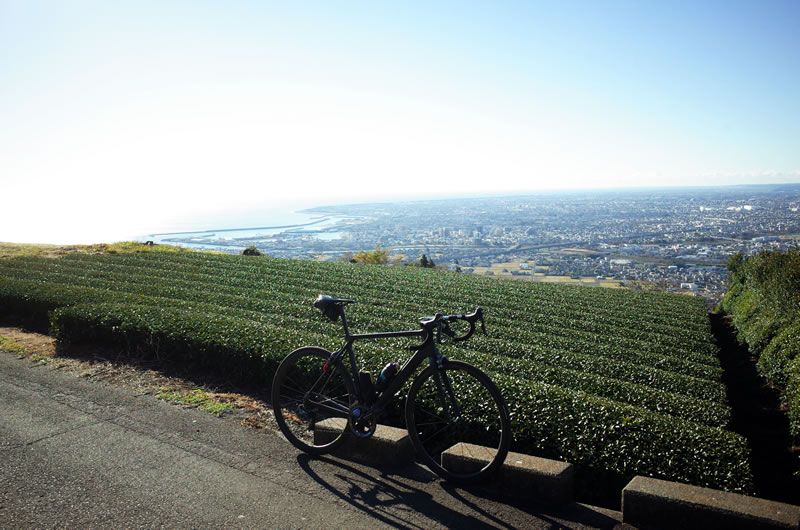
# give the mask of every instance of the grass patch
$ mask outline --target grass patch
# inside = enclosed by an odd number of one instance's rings
[[[86,245],[62,245],[40,244],[21,244],[0,242],[0,258],[7,258],[25,256],[34,256],[55,257],[68,254],[122,254],[151,252],[182,253],[203,252],[220,253],[212,251],[199,251],[172,245],[158,244],[150,245],[136,241],[123,241],[109,244],[105,243]]]
[[[224,401],[224,396],[198,389],[187,390],[174,388],[165,388],[155,396],[159,399],[182,405],[188,408],[199,408],[200,410],[220,416],[227,410],[237,408],[236,404],[229,401]]]
[[[25,353],[25,349],[14,340],[0,335],[0,351],[17,354],[20,355]]]
[[[97,244],[84,247],[78,247],[78,252],[95,253],[106,253],[110,254],[121,253],[163,252],[172,253],[183,253],[196,252],[195,250],[184,248],[179,246],[158,244],[150,245],[135,241],[127,241],[108,244]]]
[[[0,257],[29,256],[41,256],[53,252],[60,247],[56,245],[22,244],[0,242]]]

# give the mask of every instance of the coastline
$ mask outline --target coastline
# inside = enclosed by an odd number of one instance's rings
[[[220,229],[196,230],[186,231],[168,232],[152,233],[147,235],[154,237],[159,236],[185,235],[196,234],[213,234],[219,232],[255,231],[266,230],[280,230],[298,228],[315,225],[329,220],[331,218],[328,217],[322,218],[306,223],[294,224],[275,226],[251,227],[224,228]]]

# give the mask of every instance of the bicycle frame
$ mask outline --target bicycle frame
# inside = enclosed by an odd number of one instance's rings
[[[377,400],[371,404],[372,408],[382,409],[402,386],[414,373],[427,357],[433,365],[440,355],[433,339],[433,334],[425,329],[390,332],[382,332],[362,334],[350,334],[344,311],[340,311],[345,334],[345,343],[334,355],[340,358],[345,352],[348,354],[350,367],[359,400],[364,398],[358,376],[359,369],[357,364],[353,345],[355,341],[362,340],[409,337],[424,337],[423,343],[408,349],[417,350],[401,367]]]

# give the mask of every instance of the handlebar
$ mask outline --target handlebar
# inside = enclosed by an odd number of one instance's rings
[[[465,341],[472,336],[476,328],[476,322],[480,321],[482,332],[487,335],[484,317],[484,310],[478,306],[474,312],[467,314],[444,315],[438,312],[435,316],[421,318],[419,322],[423,329],[425,339],[422,344],[407,347],[411,350],[418,350],[432,338],[441,345],[443,333],[448,336],[455,342]],[[354,303],[354,300],[336,298],[322,294],[314,301],[313,305],[334,322],[341,317],[346,341],[351,341],[355,339],[380,338],[420,335],[420,332],[408,331],[351,335],[348,328],[344,308],[348,304]],[[469,324],[469,330],[461,335],[457,335],[450,327],[451,323],[464,320]],[[433,336],[434,330],[437,334]]]
[[[452,338],[453,342],[460,342],[469,339],[475,331],[476,327],[476,322],[480,320],[482,332],[487,335],[485,324],[483,308],[478,307],[473,313],[467,314],[444,315],[439,313],[432,317],[428,317],[420,319],[420,323],[427,331],[432,332],[436,327],[436,341],[441,344],[442,342],[441,334],[443,333]],[[450,323],[462,320],[468,322],[470,327],[468,331],[461,335],[457,335],[450,327]]]

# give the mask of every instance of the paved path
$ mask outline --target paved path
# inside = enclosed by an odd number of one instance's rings
[[[537,505],[519,506],[443,485],[435,476],[419,466],[383,471],[332,458],[310,458],[299,453],[274,431],[256,432],[230,420],[195,410],[187,410],[120,387],[79,378],[75,374],[0,352],[0,527],[30,527],[251,527],[372,528],[377,526],[542,528],[555,527],[611,527],[618,523],[617,514],[578,505],[557,512]]]

